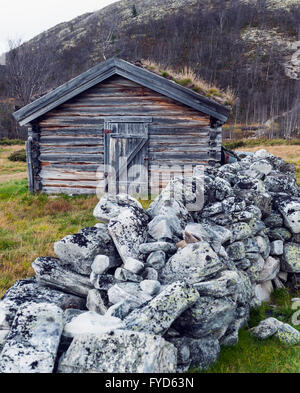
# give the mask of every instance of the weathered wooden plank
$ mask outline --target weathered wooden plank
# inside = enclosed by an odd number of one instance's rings
[[[90,155],[92,154],[80,155],[63,155],[52,154],[54,155],[48,154],[44,154],[40,155],[40,161],[53,162],[65,162],[63,163],[70,162],[83,162],[92,163],[92,162],[96,163],[96,162],[100,164],[104,162],[104,155],[102,154],[96,153],[98,154]]]
[[[76,180],[64,179],[62,180],[58,179],[52,180],[46,179],[42,179],[42,182],[43,186],[48,186],[63,187],[61,186],[68,187],[92,187],[96,188],[99,184],[99,180]]]
[[[63,162],[41,162],[41,167],[44,168],[56,170],[63,170],[70,171],[68,170],[74,171],[72,170],[83,172],[97,172],[100,168],[101,170],[101,164],[97,163],[98,164],[92,163],[81,163],[73,162],[75,163]]]
[[[99,180],[104,178],[103,173],[102,174],[94,172],[90,172],[76,171],[77,170],[71,171],[70,170],[66,171],[65,169],[61,170],[54,170],[42,169],[40,173],[41,178],[50,180],[59,179],[80,180],[92,180],[94,181]]]
[[[104,117],[104,122],[107,123],[151,123],[152,121],[152,117],[142,116],[128,116],[124,115],[126,116],[113,117],[115,116]]]
[[[51,153],[56,154],[68,154],[77,153],[92,154],[96,154],[101,153],[99,154],[104,154],[104,149],[103,145],[101,146],[97,146],[89,147],[87,146],[75,147],[68,145],[64,147],[52,146],[46,146],[40,145],[40,153],[43,154]]]
[[[56,145],[54,146],[65,145],[71,146],[80,145],[86,146],[93,145],[98,145],[103,146],[103,138],[91,138],[77,137],[79,138],[74,137],[70,138],[60,137],[46,137],[42,136],[40,139],[40,144],[41,146],[46,145]]]
[[[69,187],[65,187],[59,186],[61,187],[48,186],[44,186],[42,190],[43,193],[49,194],[60,195],[58,194],[77,195],[81,195],[96,194],[96,188],[94,187],[88,188],[90,187],[72,187],[74,188]]]

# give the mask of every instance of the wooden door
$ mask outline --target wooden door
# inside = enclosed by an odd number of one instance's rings
[[[107,191],[111,193],[127,193],[134,196],[143,198],[148,197],[148,126],[152,119],[148,117],[115,117],[113,118],[106,118],[104,123],[105,155],[105,172],[107,176]]]

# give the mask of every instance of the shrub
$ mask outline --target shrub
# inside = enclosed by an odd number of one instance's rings
[[[0,145],[10,146],[15,145],[24,145],[25,142],[21,140],[17,139],[13,139],[4,138],[0,139]]]
[[[11,154],[8,158],[10,161],[21,162],[26,162],[26,153],[25,149],[23,149],[18,151],[17,151]]]

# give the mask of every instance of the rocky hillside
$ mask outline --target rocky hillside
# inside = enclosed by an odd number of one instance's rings
[[[109,57],[118,56],[127,60],[148,59],[161,63],[162,67],[172,67],[179,71],[188,66],[201,78],[225,90],[228,86],[240,97],[231,119],[238,122],[259,123],[272,119],[278,123],[275,128],[289,127],[291,132],[300,128],[299,109],[297,105],[299,91],[297,65],[289,63],[297,49],[295,44],[299,38],[300,30],[300,0],[268,0],[264,1],[250,0],[122,0],[96,12],[84,14],[66,23],[62,23],[39,35],[25,45],[33,50],[39,58],[44,57],[50,71],[40,76],[47,81],[47,88],[53,88]],[[293,68],[293,73],[286,72],[286,64]],[[289,114],[279,122],[281,113]]]

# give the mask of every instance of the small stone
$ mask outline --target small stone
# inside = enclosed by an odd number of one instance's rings
[[[245,239],[249,238],[252,234],[252,231],[250,227],[247,223],[241,222],[239,223],[233,224],[231,227],[232,237],[231,241],[234,242]]]
[[[159,271],[160,270],[165,266],[166,259],[166,255],[164,251],[154,251],[156,252],[152,252],[148,257],[146,262],[147,266],[149,266]]]
[[[283,254],[283,241],[281,240],[276,240],[272,242],[271,241],[270,247],[271,247],[270,251],[271,255],[275,256],[279,256]]]
[[[137,283],[125,282],[127,283],[119,283],[113,286],[109,289],[107,293],[109,300],[110,304],[116,304],[124,300],[127,300],[137,305],[137,307],[142,305],[152,299],[152,297],[142,291]]]
[[[109,317],[114,317],[118,318],[122,320],[132,311],[136,308],[137,308],[137,304],[132,302],[129,300],[125,299],[115,304],[108,309],[105,315]]]
[[[140,282],[144,279],[141,276],[131,272],[126,269],[122,268],[117,268],[114,276],[117,281],[125,282],[129,281],[134,282]]]
[[[140,253],[145,254],[149,254],[153,252],[160,251],[162,251],[166,253],[174,253],[178,250],[177,249],[175,245],[171,243],[165,242],[159,241],[161,242],[145,243],[141,244],[139,248]]]
[[[273,213],[266,217],[264,221],[264,222],[267,227],[271,228],[282,227],[283,225],[283,219],[281,215],[282,214]]]
[[[138,274],[142,272],[144,268],[144,264],[140,261],[133,258],[127,258],[124,264],[124,269],[129,270],[127,271],[131,272],[135,274]]]
[[[264,320],[259,323],[259,325],[249,330],[252,335],[262,340],[263,340],[272,336],[277,332],[279,328],[283,323],[274,318],[271,317]]]
[[[261,160],[254,162],[250,167],[251,170],[254,170],[264,175],[268,175],[273,169],[272,165],[266,160]]]
[[[278,275],[278,276],[282,281],[286,282],[288,278],[288,273],[280,271]]]
[[[144,280],[157,280],[158,278],[158,273],[156,269],[150,267],[146,267],[143,272],[142,276]]]
[[[226,248],[226,251],[229,257],[235,261],[238,261],[246,257],[244,242],[235,242],[231,244]]]
[[[281,228],[275,228],[268,231],[268,235],[271,241],[278,240],[286,241],[290,240],[292,236],[290,232],[285,228],[283,227],[279,227]]]
[[[160,290],[161,286],[159,282],[160,281],[150,280],[145,280],[140,283],[141,290],[152,296],[157,294]]]
[[[116,280],[114,276],[106,274],[107,275],[98,275],[93,272],[91,272],[90,277],[90,281],[94,287],[95,289],[107,291],[110,288],[116,283]]]
[[[85,312],[72,320],[70,323],[66,324],[63,331],[63,335],[66,337],[75,337],[79,335],[86,334],[102,334],[113,330],[125,328],[121,320],[117,318],[100,315],[94,312]]]
[[[120,261],[117,261],[112,259],[107,256],[103,255],[97,255],[94,260],[93,264],[92,264],[91,268],[94,273],[98,275],[102,275],[106,273],[107,273],[107,271],[114,267],[119,266],[120,266]]]
[[[91,290],[90,290],[87,297],[87,304],[86,306],[89,311],[97,313],[101,315],[103,315],[105,314],[107,310],[106,308],[100,292],[99,290],[95,289]]]
[[[184,233],[184,240],[186,244],[189,244],[196,243],[200,240],[204,240],[202,239],[198,239],[195,237],[190,233],[186,231]]]
[[[280,262],[279,260],[272,257],[268,257],[265,263],[263,268],[259,274],[258,282],[263,282],[272,280],[276,277],[279,272],[280,268]]]

